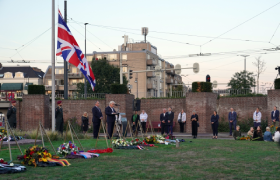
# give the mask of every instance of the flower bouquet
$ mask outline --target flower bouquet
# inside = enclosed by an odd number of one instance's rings
[[[2,141],[7,134],[7,130],[3,129],[0,129],[0,141]]]
[[[34,165],[36,167],[39,162],[48,162],[47,158],[51,158],[52,156],[48,151],[47,149],[43,147],[34,146],[25,150],[25,152],[23,158],[22,164],[26,164],[31,166]]]
[[[134,144],[131,142],[126,141],[123,139],[115,139],[117,140],[113,140],[112,143],[113,147],[117,148],[121,146],[131,146]]]
[[[71,154],[76,154],[80,151],[78,151],[79,149],[78,147],[74,145],[70,140],[69,143],[64,143],[58,147],[57,152],[57,153],[62,155],[65,156]]]
[[[156,135],[152,135],[154,136],[148,136],[144,139],[146,143],[151,144],[155,144],[159,143],[158,140],[159,140]]]
[[[247,136],[245,137],[244,135],[240,137],[235,138],[237,139],[235,140],[250,140],[248,141],[252,140],[252,137],[251,136]]]

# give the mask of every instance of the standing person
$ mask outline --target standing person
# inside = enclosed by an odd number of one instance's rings
[[[254,124],[254,128],[256,128],[261,125],[261,119],[262,115],[261,112],[260,112],[258,107],[257,106],[256,110],[253,115]]]
[[[84,134],[88,131],[89,121],[88,117],[88,113],[86,112],[85,111],[82,117],[82,129]]]
[[[55,113],[56,123],[56,130],[62,134],[63,134],[63,123],[64,119],[63,118],[63,114],[62,101],[59,101],[57,102],[58,106],[56,109]]]
[[[139,127],[138,123],[140,119],[139,114],[138,116],[137,111],[134,111],[134,113],[131,118],[131,121],[133,125],[132,127],[133,131],[133,134],[136,136],[138,136],[138,131]]]
[[[184,127],[186,123],[186,114],[182,108],[182,111],[179,113],[178,118],[178,120],[177,118],[179,125],[180,123],[180,133],[183,133],[184,131]]]
[[[276,106],[274,106],[274,111],[271,112],[271,116],[272,122],[274,126],[275,130],[276,132],[276,130],[279,125],[279,111],[278,111]]]
[[[161,128],[161,134],[163,135],[166,130],[165,130],[168,117],[166,113],[166,109],[164,107],[163,112],[164,113],[160,114]]]
[[[172,112],[172,108],[170,106],[168,109],[168,113],[167,128],[167,132],[165,133],[173,135],[173,124],[174,116],[174,112]]]
[[[192,127],[192,132],[193,138],[197,138],[197,133],[198,127],[197,123],[198,119],[198,116],[195,112],[194,110],[193,113],[191,117]]]
[[[213,114],[211,117],[211,121],[213,133],[213,139],[217,139],[218,133],[218,129],[219,121],[218,123],[219,117],[219,116],[215,110]]]
[[[95,105],[92,109],[93,118],[92,116],[93,127],[93,138],[96,139],[98,138],[98,135],[100,127],[101,119],[102,121],[103,117],[100,107],[99,109],[100,104],[98,100],[95,104]]]
[[[143,133],[147,132],[146,131],[146,124],[148,116],[146,112],[144,111],[146,110],[142,110],[142,113],[140,115],[140,119],[142,127]]]
[[[16,101],[12,101],[11,104],[13,105],[9,107],[7,114],[8,121],[10,125],[10,127],[15,129],[17,124],[16,115],[16,107],[15,107],[16,105]]]
[[[236,130],[237,116],[237,115],[233,108],[230,108],[231,112],[229,112],[228,117],[230,131],[230,135],[228,136],[232,136],[232,128],[233,126],[234,130]]]
[[[109,106],[105,108],[105,113],[107,116],[107,123],[108,131],[107,129],[108,134],[108,138],[112,138],[113,130],[114,130],[115,120],[116,119],[115,115],[117,114],[114,108],[115,104],[115,102],[114,101],[110,101],[109,104]]]

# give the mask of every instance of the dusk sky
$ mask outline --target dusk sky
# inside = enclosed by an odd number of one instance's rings
[[[234,73],[244,70],[244,58],[238,55],[250,55],[247,59],[247,70],[254,73],[257,69],[252,64],[259,55],[266,61],[266,70],[260,77],[261,84],[273,82],[277,74],[275,67],[280,65],[280,51],[267,51],[263,49],[275,48],[280,45],[280,2],[275,0],[237,0],[233,1],[215,0],[200,0],[196,1],[184,0],[169,1],[165,0],[152,0],[134,1],[124,0],[112,1],[68,0],[68,25],[81,48],[84,49],[84,23],[88,23],[87,28],[87,54],[96,51],[111,51],[123,43],[122,35],[127,34],[133,42],[145,39],[141,34],[141,27],[149,27],[149,32],[147,39],[152,45],[156,46],[161,57],[174,65],[179,64],[183,67],[188,67],[197,61],[200,65],[200,71],[197,75],[190,70],[183,70],[181,74],[190,75],[182,78],[185,83],[196,81],[205,81],[205,76],[209,73],[212,81],[216,80],[220,83],[228,83]],[[37,63],[19,64],[24,65],[36,66],[45,71],[51,63],[51,0],[0,0],[0,62],[7,66],[12,66],[17,64],[5,63],[9,60],[31,60]],[[56,0],[56,23],[57,21],[57,8],[64,14],[64,0]],[[189,57],[189,54],[199,54],[200,52],[213,54],[206,57]],[[218,88],[223,89],[225,85],[219,85]],[[268,87],[272,85],[267,84],[262,87]],[[58,56],[57,60],[62,61]]]

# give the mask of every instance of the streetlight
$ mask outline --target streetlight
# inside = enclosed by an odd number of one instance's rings
[[[86,77],[83,79],[85,79],[84,82],[84,96],[86,100],[87,97],[87,88]],[[85,27],[85,59],[86,57],[86,25],[89,23],[84,23]]]
[[[256,82],[256,78],[254,78],[255,80],[254,89],[254,93],[257,93],[255,92]],[[251,76],[256,77],[258,75],[253,75]]]
[[[247,75],[246,70],[246,57],[250,56],[248,55],[238,55],[244,57],[244,67],[245,77],[244,88],[245,90],[246,84],[246,73]]]

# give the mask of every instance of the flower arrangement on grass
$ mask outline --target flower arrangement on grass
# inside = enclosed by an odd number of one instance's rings
[[[129,142],[123,139],[115,139],[117,140],[113,140],[112,143],[113,147],[126,146],[130,146],[134,144],[131,142]]]
[[[145,139],[143,140],[141,140],[137,138],[136,139],[132,139],[131,142],[133,145],[147,145],[147,142],[146,144]]]
[[[235,140],[247,140],[251,141],[252,139],[252,137],[250,136],[246,136],[246,138],[243,134],[243,136],[235,138],[237,139]]]
[[[47,149],[43,147],[34,146],[25,150],[25,152],[23,158],[22,164],[30,165],[30,166],[34,165],[36,167],[39,161],[40,162],[48,162],[47,159],[47,158],[51,158],[52,156],[48,151]]]
[[[0,129],[0,141],[4,139],[3,138],[7,135],[7,130],[4,129]]]
[[[79,149],[78,147],[74,145],[70,140],[69,143],[64,143],[58,147],[57,152],[57,153],[62,155],[65,156],[71,154],[76,154],[80,151],[78,151]]]

